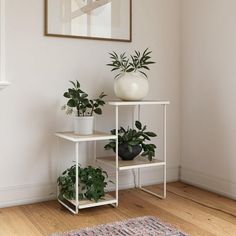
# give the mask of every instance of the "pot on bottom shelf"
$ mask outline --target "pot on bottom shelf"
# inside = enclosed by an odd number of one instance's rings
[[[94,117],[92,116],[76,116],[74,119],[74,132],[75,134],[84,135],[88,135],[93,134],[94,124]]]
[[[141,153],[142,149],[142,147],[138,145],[132,146],[132,152],[130,152],[128,148],[128,144],[124,143],[125,144],[120,144],[118,148],[118,154],[121,159],[125,161],[133,160],[136,157]]]

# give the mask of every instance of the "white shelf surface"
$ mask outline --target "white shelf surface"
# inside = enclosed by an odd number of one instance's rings
[[[110,105],[117,106],[122,106],[139,105],[169,105],[170,103],[170,101],[166,101],[154,100],[150,100],[134,101],[125,101],[117,100],[115,101],[110,101],[106,102]]]
[[[143,168],[155,166],[163,166],[167,164],[164,161],[152,158],[154,159],[150,162],[146,157],[139,156],[134,159],[135,160],[128,161],[124,161],[120,159],[119,158],[118,165],[118,170],[127,170],[139,168]],[[114,156],[112,157],[99,157],[97,158],[97,162],[110,166],[115,168],[116,166],[115,158]]]
[[[105,205],[118,203],[117,202],[117,200],[109,194],[106,194],[105,197],[104,196],[102,200],[101,198],[98,202],[87,200],[80,200],[79,203],[79,207],[77,208],[81,209],[93,207]],[[75,206],[76,206],[76,201],[74,200],[72,200],[64,199],[69,202]]]
[[[82,135],[76,134],[72,131],[68,131],[70,132],[59,132],[55,133],[56,136],[61,138],[67,140],[74,142],[92,141],[104,140],[115,139],[116,139],[116,135],[113,135],[106,133],[98,131],[94,131],[94,133],[90,135]]]

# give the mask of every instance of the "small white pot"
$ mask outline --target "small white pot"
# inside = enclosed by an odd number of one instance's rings
[[[77,115],[74,119],[74,132],[75,134],[84,135],[88,135],[93,134],[94,124],[94,117],[92,116],[84,116],[78,117]]]
[[[129,73],[125,73],[115,79],[114,86],[114,90],[117,97],[123,100],[129,101],[136,100],[140,100],[144,99],[147,95],[149,91],[149,86],[148,79],[143,75],[139,72],[131,72]]]

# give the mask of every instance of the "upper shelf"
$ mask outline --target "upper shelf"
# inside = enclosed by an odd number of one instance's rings
[[[69,141],[76,142],[90,141],[107,140],[112,139],[116,139],[116,135],[113,135],[98,131],[94,131],[94,133],[90,135],[82,135],[76,134],[73,132],[59,132],[55,133],[56,136],[64,139]]]
[[[135,101],[129,101],[113,100],[115,101],[111,101],[107,102],[107,104],[115,106],[121,106],[138,105],[169,105],[170,103],[170,101],[165,101],[155,100],[151,100]]]

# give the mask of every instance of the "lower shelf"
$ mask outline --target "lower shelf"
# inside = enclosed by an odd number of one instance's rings
[[[163,162],[165,161],[154,159],[151,161],[148,160],[147,157],[137,156],[134,160],[128,161],[124,161],[119,159],[118,164],[118,169],[121,170],[127,170],[132,169],[149,167],[156,166],[163,166],[167,163]],[[114,169],[116,164],[115,159],[115,157],[114,156],[112,157],[99,157],[97,158],[97,162],[114,167]]]
[[[99,206],[111,204],[116,204],[117,202],[117,201],[114,197],[109,194],[106,194],[105,197],[104,196],[102,200],[101,198],[98,202],[87,200],[81,200],[79,201],[79,205],[78,209],[82,209],[87,208]],[[72,200],[64,199],[73,205],[76,206],[76,201],[74,200]]]

